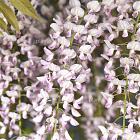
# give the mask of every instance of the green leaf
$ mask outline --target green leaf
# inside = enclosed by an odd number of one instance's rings
[[[3,19],[1,17],[0,19],[0,28],[4,30],[5,31],[7,31],[7,25]]]
[[[24,14],[36,19],[39,19],[39,17],[36,12],[36,11],[31,4],[29,0],[9,0],[13,6],[23,13]]]
[[[3,0],[0,0],[0,11],[4,16],[8,22],[10,24],[18,31],[19,31],[19,27],[17,19],[14,13],[10,7],[3,2]]]
[[[0,36],[3,35],[3,34],[0,30]]]

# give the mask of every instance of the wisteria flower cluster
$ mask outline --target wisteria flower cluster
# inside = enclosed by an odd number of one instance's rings
[[[136,0],[68,0],[60,0],[56,2],[36,0],[30,0],[33,6],[46,21],[45,23],[41,23],[24,15],[19,11],[12,9],[16,14],[18,20],[20,32],[12,33],[13,29],[9,24],[9,33],[3,30],[3,34],[0,38],[0,140],[91,140],[140,140],[140,1]]]

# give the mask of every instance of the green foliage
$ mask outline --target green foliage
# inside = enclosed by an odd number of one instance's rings
[[[0,20],[0,27],[5,31],[7,31],[7,25],[3,19],[1,17]]]
[[[38,20],[42,20],[41,19],[36,12],[36,11],[31,4],[29,0],[9,0],[9,1],[16,9],[20,11],[24,14]],[[8,24],[12,25],[15,30],[18,31],[19,31],[19,27],[18,22],[16,15],[12,9],[2,0],[0,0],[0,14],[1,12],[6,19],[8,23]],[[0,27],[3,31],[7,31],[7,25],[1,17],[0,19]],[[1,30],[0,33],[2,33]]]
[[[10,7],[3,2],[3,0],[0,0],[0,11],[4,16],[10,25],[11,24],[18,32],[19,30],[19,28],[17,19],[14,13]]]
[[[27,15],[33,18],[38,19],[39,19],[39,16],[37,14],[35,10],[31,4],[29,0],[9,0],[14,7],[26,15]]]

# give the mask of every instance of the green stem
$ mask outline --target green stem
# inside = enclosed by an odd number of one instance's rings
[[[102,108],[101,103],[99,97],[100,97],[99,92],[100,94],[100,90],[98,85],[96,85],[96,77],[98,74],[97,67],[96,69],[96,64],[97,63],[93,62],[93,83],[95,87],[95,93],[96,91],[97,95],[99,95],[97,98],[97,107],[96,111],[97,109],[97,114],[95,115],[100,116],[102,115]]]
[[[72,47],[74,39],[74,37],[76,33],[73,33],[71,38],[70,41],[70,47]],[[86,11],[84,15],[78,23],[79,26],[82,22],[84,18],[84,17],[87,13]]]
[[[56,107],[56,120],[58,118],[59,112],[60,100],[60,93],[58,96],[58,99]],[[54,126],[53,133],[52,137],[53,136],[57,129],[57,123],[55,121]]]
[[[140,14],[139,14],[136,21],[134,28],[134,32],[132,36],[132,40],[135,40],[135,35],[137,30],[137,26],[140,20]]]
[[[124,108],[123,121],[123,129],[122,129],[124,133],[125,126],[125,122],[126,110],[126,98],[127,100],[126,92],[123,94],[125,95],[124,98]]]
[[[123,118],[123,116],[119,116],[118,119],[117,117],[113,123],[117,122],[120,118]]]
[[[19,129],[19,136],[23,135],[22,134],[22,129],[21,131],[22,123],[22,119],[21,121],[22,116],[22,112],[20,111],[21,103],[21,92],[19,92],[19,101],[18,99],[19,112],[20,118],[18,123],[20,131]],[[20,80],[18,79],[19,84],[20,82]]]
[[[125,120],[126,116],[127,102],[127,96],[128,94],[128,99],[130,102],[129,92],[127,92],[128,84],[128,80],[126,75],[126,85],[124,91],[124,108],[123,121],[123,125],[122,129],[123,133],[124,133],[126,125],[126,118]],[[134,30],[133,34],[131,38],[133,40],[135,40],[135,35],[137,31],[137,26],[140,20],[140,15],[138,15],[134,28]],[[123,140],[123,138],[121,139]]]
[[[123,132],[123,134],[126,126],[126,116],[127,102],[127,94],[128,80],[126,76],[126,85],[124,91],[124,102],[123,100],[124,104],[124,108],[123,106],[124,111],[123,118],[123,125],[122,130]],[[123,139],[122,138],[122,140],[123,140]]]
[[[21,128],[22,126],[22,120],[21,122],[22,115],[20,110],[19,113],[20,117],[19,124],[19,128],[20,128],[19,132],[19,136],[23,135],[22,134]],[[19,103],[18,103],[20,107],[21,103],[21,96],[19,99]]]
[[[70,41],[70,47],[72,47],[74,39],[74,37],[76,33],[73,33]]]

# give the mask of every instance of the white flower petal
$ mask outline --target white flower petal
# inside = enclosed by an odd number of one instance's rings
[[[78,126],[80,124],[73,118],[70,119],[70,124],[73,126]]]
[[[77,110],[72,107],[71,109],[72,115],[76,117],[80,117],[81,115]]]
[[[72,139],[69,134],[67,130],[65,132],[65,136],[66,140],[72,140]]]

